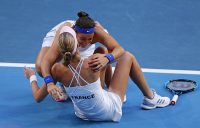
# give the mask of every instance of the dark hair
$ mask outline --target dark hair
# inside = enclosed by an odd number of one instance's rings
[[[95,23],[93,19],[89,17],[89,14],[85,12],[81,11],[79,12],[77,13],[79,14],[77,14],[79,18],[77,19],[75,25],[81,28],[93,28],[95,25]]]

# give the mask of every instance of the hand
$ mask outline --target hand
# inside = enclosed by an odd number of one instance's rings
[[[30,69],[32,68],[24,67],[24,75],[28,80],[32,75],[36,75],[35,74],[34,70]]]
[[[62,98],[62,93],[61,89],[60,89],[55,85],[53,83],[49,83],[47,86],[47,90],[50,95],[51,95],[54,100],[59,101],[60,99],[61,96]]]
[[[105,67],[109,61],[108,60],[105,56],[105,54],[101,54],[97,53],[99,54],[95,54],[90,57],[90,59],[89,63],[88,63],[90,68],[95,72],[99,71]]]

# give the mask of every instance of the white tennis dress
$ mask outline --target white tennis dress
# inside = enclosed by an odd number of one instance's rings
[[[75,70],[71,65],[68,66],[72,73],[74,74],[71,82],[69,86],[70,87],[65,87],[66,91],[73,103],[76,116],[84,120],[101,121],[116,121],[116,122],[120,121],[122,114],[122,103],[120,97],[116,94],[115,93],[106,91],[101,87],[100,78],[96,81],[92,83],[89,83],[80,76],[80,73],[83,62],[82,58]],[[75,78],[78,84],[72,87],[71,88],[71,83]],[[81,79],[88,85],[82,86],[81,86],[78,80]]]

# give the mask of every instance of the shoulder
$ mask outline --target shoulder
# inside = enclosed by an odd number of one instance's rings
[[[95,21],[95,31],[97,32],[101,31],[99,32],[104,31],[104,28],[99,22]]]
[[[90,68],[88,63],[91,61],[92,58],[90,58],[94,55],[90,56],[89,58],[84,59],[83,65],[82,68],[83,69],[82,72],[84,77],[88,79],[86,80],[93,81],[95,79],[97,79],[100,75],[100,71],[96,71],[94,72],[91,68],[91,66]]]
[[[104,29],[104,27],[97,21],[95,21],[95,27],[98,27]]]
[[[97,25],[96,27],[95,25],[95,31],[94,40],[97,42],[103,43],[104,42],[110,38],[110,36],[107,31],[106,29],[102,28],[102,27]]]
[[[104,28],[106,27],[104,27],[97,21],[95,21],[95,34],[100,35],[106,36],[104,35],[109,35],[108,31],[106,31],[108,30]]]
[[[51,71],[51,73],[54,79],[58,80],[56,81],[61,81],[61,79],[63,75],[64,73],[65,75],[65,71],[66,73],[68,69],[62,64],[60,63],[55,63],[52,68]]]

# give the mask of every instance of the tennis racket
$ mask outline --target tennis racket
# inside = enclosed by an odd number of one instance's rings
[[[168,81],[165,85],[167,89],[173,93],[174,95],[171,101],[171,104],[174,105],[175,105],[180,95],[186,93],[193,91],[197,88],[197,83],[195,81],[186,79],[175,79],[177,80],[172,80]]]

